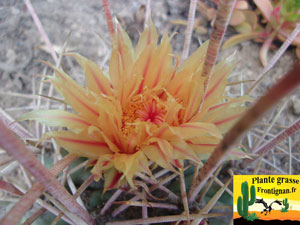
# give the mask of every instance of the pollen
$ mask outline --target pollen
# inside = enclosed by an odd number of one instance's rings
[[[137,102],[139,103],[132,103],[124,109],[123,108],[122,125],[122,131],[126,136],[130,133],[134,132],[134,129],[135,127],[133,123],[138,119],[138,115],[137,112],[144,109],[144,104],[141,102]]]
[[[161,105],[157,104],[156,100],[152,99],[151,101],[145,103],[145,102],[132,103],[123,110],[122,123],[122,131],[126,136],[130,133],[133,133],[135,127],[134,122],[138,120],[152,123],[154,125],[161,125],[164,120],[164,116],[166,112],[165,107]]]

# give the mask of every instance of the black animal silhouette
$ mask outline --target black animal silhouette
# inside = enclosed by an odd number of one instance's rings
[[[271,203],[270,203],[269,207],[268,204],[262,199],[257,199],[256,198],[255,203],[261,203],[263,204],[265,208],[261,213],[264,213],[265,211],[265,215],[267,215],[268,211],[270,215],[271,211],[273,208],[271,207],[273,203],[278,203],[276,204],[282,205],[282,201],[276,200]]]

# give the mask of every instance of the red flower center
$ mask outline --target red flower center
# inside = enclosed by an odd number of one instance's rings
[[[146,121],[151,122],[157,125],[161,125],[164,120],[165,110],[163,106],[159,106],[155,100],[153,100],[146,104],[144,104],[144,108],[143,110],[139,110],[136,112],[139,116],[139,119],[143,121]]]
[[[150,122],[154,124],[159,125],[164,121],[164,116],[166,112],[164,106],[158,105],[156,101],[154,99],[146,103],[141,102],[132,104],[127,107],[123,110],[122,125],[122,130],[123,134],[127,135],[132,132],[134,131],[134,125],[133,123],[137,120]]]

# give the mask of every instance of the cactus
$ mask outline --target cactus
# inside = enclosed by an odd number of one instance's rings
[[[239,215],[246,219],[248,216],[248,208],[249,206],[254,204],[256,197],[255,187],[252,185],[250,189],[250,201],[249,199],[248,182],[246,181],[242,183],[241,188],[242,193],[243,197],[239,196],[237,203],[237,207]]]
[[[282,202],[285,207],[281,209],[281,213],[282,211],[283,213],[288,211],[289,207],[288,199],[286,198],[282,200],[284,201]]]

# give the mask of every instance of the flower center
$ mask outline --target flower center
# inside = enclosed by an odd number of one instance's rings
[[[131,104],[124,109],[123,108],[122,125],[122,130],[123,134],[127,135],[130,133],[134,131],[134,124],[133,124],[136,119],[138,119],[137,113],[135,113],[139,110],[141,110],[144,108],[143,103],[135,103]]]
[[[166,112],[163,106],[159,106],[155,100],[153,100],[148,103],[144,105],[144,109],[143,110],[139,110],[136,112],[139,116],[139,119],[143,121],[148,121],[153,123],[157,125],[159,125],[163,122],[165,113]]]
[[[164,116],[166,112],[166,111],[163,106],[158,105],[156,101],[157,100],[152,99],[152,100],[146,103],[143,102],[133,103],[126,107],[126,109],[123,109],[122,124],[122,130],[123,134],[128,135],[128,134],[133,132],[135,127],[133,123],[137,120],[150,122],[156,125],[160,125],[164,120]]]

